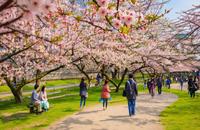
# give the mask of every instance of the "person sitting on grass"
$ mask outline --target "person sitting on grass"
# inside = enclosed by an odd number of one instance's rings
[[[46,87],[44,84],[40,92],[39,97],[39,98],[41,102],[41,106],[42,110],[47,111],[48,111],[49,107],[49,103],[47,98]]]
[[[34,90],[32,91],[31,102],[37,109],[37,113],[43,112],[41,110],[41,103],[39,99],[39,94],[38,96],[37,90],[39,86],[37,83],[34,87]]]

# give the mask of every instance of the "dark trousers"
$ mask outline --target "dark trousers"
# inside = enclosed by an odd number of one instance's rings
[[[167,88],[170,89],[171,85],[170,87],[170,84],[167,84]]]
[[[190,97],[193,98],[195,97],[195,91],[194,90],[190,90],[189,93],[190,93]]]
[[[128,104],[129,116],[135,115],[135,101],[137,100],[133,99],[128,99]]]
[[[85,106],[86,102],[86,97],[85,96],[81,96],[80,104],[80,108],[84,106]]]
[[[162,86],[158,86],[158,94],[161,94],[162,92]]]
[[[107,98],[103,98],[103,107],[106,107],[107,109],[108,103],[108,99]]]

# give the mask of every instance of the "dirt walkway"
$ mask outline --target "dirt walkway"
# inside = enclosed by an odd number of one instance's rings
[[[166,93],[162,95],[157,95],[152,99],[149,95],[145,94],[141,94],[138,98],[137,103],[137,111],[135,116],[131,117],[128,116],[128,110],[127,105],[119,105],[109,106],[109,107],[106,111],[102,111],[101,105],[95,106],[97,107],[87,108],[83,111],[70,117],[67,117],[63,120],[49,127],[49,130],[163,130],[163,128],[161,124],[160,123],[159,115],[162,110],[167,106],[168,106],[172,103],[177,100],[177,96],[170,94],[166,94]]]

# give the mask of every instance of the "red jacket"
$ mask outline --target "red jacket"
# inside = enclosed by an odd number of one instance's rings
[[[110,92],[111,92],[107,83],[106,85],[104,85],[102,90],[101,97],[102,98],[110,98]]]

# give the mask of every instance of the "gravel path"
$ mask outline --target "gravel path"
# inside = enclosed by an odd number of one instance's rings
[[[177,96],[172,94],[165,93],[161,95],[157,95],[153,98],[149,97],[151,96],[147,94],[141,94],[138,96],[137,103],[137,107],[136,115],[132,117],[128,117],[128,109],[126,104],[124,105],[117,105],[109,106],[107,110],[105,111],[102,110],[102,106],[100,104],[97,106],[89,108],[87,108],[83,111],[59,121],[48,128],[50,130],[163,130],[163,128],[160,122],[159,114],[162,111],[169,105],[177,100]]]

